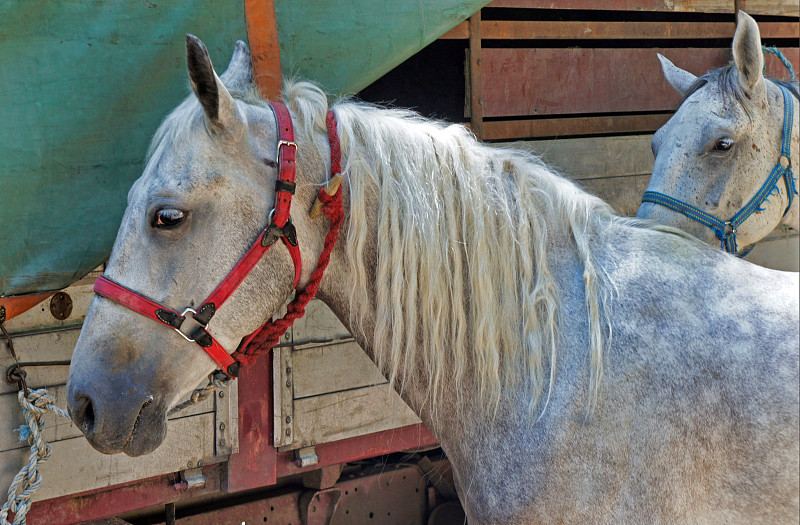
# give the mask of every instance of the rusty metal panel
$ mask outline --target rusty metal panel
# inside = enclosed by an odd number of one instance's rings
[[[734,22],[658,22],[618,21],[613,22],[603,21],[513,21],[491,20],[482,22],[481,35],[482,39],[574,39],[579,40],[602,39],[710,39],[732,38],[735,31]],[[764,22],[759,24],[762,38],[797,38],[800,25],[796,22]],[[449,38],[460,38],[460,32],[454,31],[445,36]]]
[[[653,132],[662,126],[669,118],[670,114],[652,114],[648,115],[598,116],[501,121],[484,122],[484,139],[489,140],[568,136],[581,135],[593,135],[617,133],[642,133]]]
[[[644,11],[697,12],[714,13],[734,13],[734,0],[495,0],[487,7],[520,8],[558,9],[603,10]],[[792,0],[780,0],[784,3]],[[761,0],[765,2],[770,0]]]
[[[703,74],[709,69],[726,65],[730,59],[730,49],[697,48],[679,49],[652,48],[594,49],[550,49],[528,48],[524,49],[483,49],[483,80],[484,117],[627,112],[647,112],[674,110],[680,102],[679,94],[664,80],[656,53],[661,53],[678,65],[696,74]],[[782,50],[793,63],[798,64],[798,48]],[[773,60],[768,63],[768,72],[773,71],[777,65]],[[779,69],[773,72],[779,74],[783,72]]]

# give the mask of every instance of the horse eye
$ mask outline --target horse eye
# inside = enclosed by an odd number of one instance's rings
[[[183,221],[185,217],[185,213],[180,210],[172,208],[164,208],[157,211],[154,216],[152,225],[157,228],[170,228],[175,227]]]
[[[732,147],[734,143],[732,139],[726,137],[718,140],[715,145],[714,150],[717,151],[729,151]]]

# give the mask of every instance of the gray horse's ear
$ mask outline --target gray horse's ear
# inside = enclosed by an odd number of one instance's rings
[[[661,64],[662,71],[667,81],[683,96],[684,96],[697,78],[695,75],[676,66],[668,59],[660,54],[656,53]]]
[[[240,120],[235,102],[231,95],[215,72],[206,47],[196,36],[186,34],[187,63],[191,86],[204,110],[209,128],[215,131],[232,129]]]
[[[760,81],[763,85],[763,75],[764,59],[761,45],[760,32],[757,24],[754,19],[744,12],[740,10],[737,17],[737,24],[732,46],[733,57],[737,70],[740,84],[747,93],[752,92],[758,85]]]
[[[254,83],[253,78],[251,58],[250,52],[248,47],[242,40],[236,42],[232,58],[225,72],[220,77],[226,87],[229,89],[244,91],[253,86]]]

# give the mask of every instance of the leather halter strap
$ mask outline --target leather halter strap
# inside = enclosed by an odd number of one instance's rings
[[[741,224],[755,212],[765,210],[762,206],[771,194],[776,192],[780,195],[777,183],[782,177],[786,188],[788,203],[783,215],[788,214],[797,191],[791,163],[791,137],[793,121],[794,99],[787,89],[779,85],[783,95],[784,103],[784,118],[781,151],[777,164],[773,168],[765,182],[754,196],[728,221],[724,221],[704,211],[678,199],[662,193],[653,191],[647,191],[643,194],[642,201],[659,205],[680,213],[712,229],[721,242],[721,248],[730,253],[739,257],[747,255],[755,245],[755,243],[743,252],[739,252],[736,237],[737,231]]]
[[[181,313],[165,306],[102,275],[98,277],[94,287],[95,293],[174,329],[189,342],[197,343],[222,370],[231,377],[238,376],[239,364],[207,330],[207,326],[216,312],[233,293],[261,259],[266,252],[279,238],[289,251],[294,264],[293,290],[297,286],[302,268],[295,228],[291,222],[290,214],[292,197],[295,189],[296,158],[297,148],[294,138],[291,116],[285,105],[275,102],[269,102],[275,115],[278,129],[277,161],[278,173],[275,189],[275,205],[270,215],[269,223],[226,277],[197,309],[187,308]],[[183,328],[189,312],[196,326],[187,329]]]

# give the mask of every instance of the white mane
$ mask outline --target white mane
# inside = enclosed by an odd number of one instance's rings
[[[406,381],[425,381],[434,406],[446,376],[458,385],[470,368],[483,399],[497,407],[502,389],[517,380],[530,383],[532,408],[538,404],[545,385],[545,370],[549,369],[549,385],[555,372],[559,299],[557,288],[548,266],[548,243],[552,236],[571,239],[583,264],[591,336],[591,409],[602,373],[603,339],[600,290],[603,282],[593,263],[588,238],[614,215],[609,206],[548,169],[538,158],[521,151],[494,148],[478,143],[466,128],[425,119],[409,111],[381,108],[346,100],[334,105],[345,165],[344,174],[349,180],[351,198],[345,249],[354,279],[350,306],[365,305],[376,315],[374,340],[377,363],[393,383],[400,373]],[[313,83],[286,83],[284,97],[297,118],[297,132],[309,139],[323,130],[327,99]],[[377,267],[375,283],[369,281],[366,268],[376,262],[364,260],[369,231],[377,226]],[[365,202],[378,199],[377,225],[368,224]],[[355,327],[365,310],[352,309]],[[370,289],[375,290],[376,304],[370,304]]]

